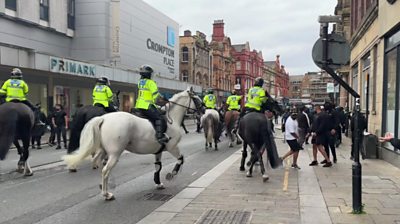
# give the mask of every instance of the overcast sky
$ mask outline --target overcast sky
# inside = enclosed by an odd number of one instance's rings
[[[180,35],[183,35],[183,31],[189,29],[194,33],[198,30],[206,34],[209,41],[211,37],[213,21],[217,19],[223,19],[225,23],[225,35],[231,38],[232,44],[241,44],[249,41],[251,49],[262,50],[264,61],[271,61],[275,60],[275,55],[280,54],[281,64],[285,65],[287,71],[292,75],[298,75],[303,74],[309,71],[315,71],[320,70],[314,64],[311,57],[311,50],[313,45],[319,36],[319,25],[317,21],[319,15],[333,14],[337,0],[143,0],[176,21],[180,24]]]

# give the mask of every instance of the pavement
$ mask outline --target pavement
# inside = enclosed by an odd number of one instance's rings
[[[254,170],[252,178],[246,177],[246,173],[238,171],[241,155],[241,150],[237,151],[211,170],[189,185],[175,196],[138,222],[142,224],[155,224],[162,223],[177,224],[196,223],[200,224],[213,223],[249,223],[253,224],[270,223],[314,223],[318,224],[333,223],[378,223],[400,223],[400,169],[382,160],[372,159],[362,160],[362,201],[364,208],[365,214],[352,214],[352,162],[349,158],[350,154],[350,139],[344,137],[343,142],[337,150],[338,159],[337,164],[329,168],[324,168],[320,165],[311,168],[308,164],[312,161],[312,152],[311,145],[305,145],[305,150],[300,152],[298,163],[301,168],[300,170],[289,168],[291,163],[290,158],[286,161],[284,167],[276,169],[267,168],[267,172],[270,178],[267,182],[263,183],[259,169]],[[280,156],[288,151],[288,145],[283,143],[281,131],[277,129],[276,141]],[[318,153],[318,159],[322,162],[322,156]]]

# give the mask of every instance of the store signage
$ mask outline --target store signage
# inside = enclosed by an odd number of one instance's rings
[[[174,74],[175,67],[174,63],[174,59],[175,53],[174,55],[174,50],[168,47],[154,41],[150,38],[148,38],[146,42],[147,46],[148,49],[156,52],[163,55],[163,64],[167,66],[170,73],[173,74]],[[167,39],[171,38],[170,37],[170,35],[169,31],[167,31],[168,35],[167,34]],[[168,41],[168,45],[172,44],[175,45],[175,41],[174,41],[170,43]],[[174,35],[175,35],[173,31],[172,33]]]
[[[96,66],[92,64],[89,64],[77,61],[54,57],[50,57],[50,71],[52,72],[70,74],[74,75],[87,76],[94,77],[96,73]]]
[[[334,93],[334,83],[327,83],[327,88],[326,86],[327,92],[328,93]]]

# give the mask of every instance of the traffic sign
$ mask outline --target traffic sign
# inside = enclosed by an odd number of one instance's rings
[[[335,70],[339,69],[340,67],[349,63],[350,57],[350,47],[345,38],[339,34],[333,33],[328,35],[328,46],[327,65],[331,68]],[[322,69],[324,67],[323,56],[323,43],[322,38],[319,38],[314,45],[312,51],[312,57],[315,64]]]

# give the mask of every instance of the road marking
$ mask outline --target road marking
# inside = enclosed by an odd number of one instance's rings
[[[284,159],[285,166],[285,170],[283,184],[283,191],[287,191],[289,182],[288,180],[289,176],[290,169],[289,165],[290,167],[290,161],[291,161],[290,159],[286,159],[285,161]]]
[[[196,175],[197,173],[197,171],[193,173],[192,176]]]

